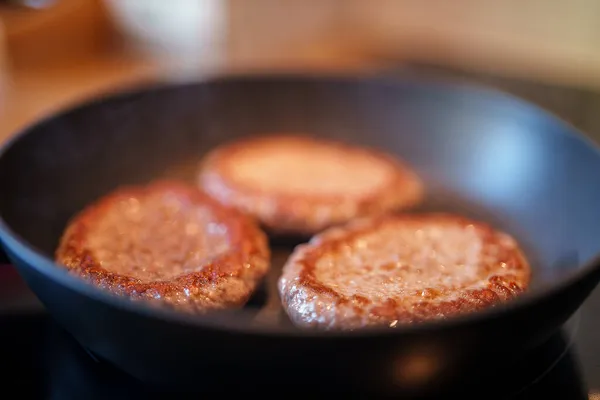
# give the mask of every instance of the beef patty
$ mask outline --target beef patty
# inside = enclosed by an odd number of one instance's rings
[[[252,220],[236,211],[227,209],[193,187],[171,182],[159,182],[144,186],[121,188],[90,205],[69,222],[56,253],[56,261],[77,275],[106,290],[135,299],[144,299],[190,312],[199,312],[211,309],[241,306],[246,302],[269,268],[269,252],[266,236]]]
[[[296,325],[306,327],[350,329],[373,325],[388,325],[392,327],[402,324],[442,318],[483,309],[516,297],[527,288],[530,277],[530,268],[514,238],[481,222],[469,220],[461,216],[439,213],[430,214],[397,215],[353,221],[344,227],[331,228],[312,238],[309,243],[298,246],[287,261],[279,282],[279,290],[285,310]]]
[[[393,210],[407,208],[421,201],[423,191],[421,182],[412,171],[398,160],[381,152],[332,141],[293,135],[259,137],[237,141],[217,148],[204,159],[199,176],[199,184],[202,189],[222,203],[236,208],[256,218],[272,233],[299,235],[311,235],[330,226],[346,222],[357,217],[374,216]]]

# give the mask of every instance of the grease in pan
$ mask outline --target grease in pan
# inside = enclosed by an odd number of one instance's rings
[[[104,289],[134,299],[142,299],[187,312],[203,312],[209,310],[243,306],[269,268],[269,251],[266,236],[252,220],[236,211],[227,209],[192,186],[166,181],[143,186],[121,188],[100,199],[73,218],[66,229],[56,254],[56,260],[75,274]]]
[[[334,141],[295,135],[271,135],[239,140],[216,148],[203,161],[198,180],[201,188],[222,203],[236,208],[254,217],[273,234],[309,236],[331,226],[346,222],[358,217],[379,215],[392,210],[406,209],[419,203],[423,196],[423,187],[417,175],[399,160],[383,152]]]
[[[298,246],[285,265],[279,284],[279,290],[285,310],[297,326],[327,329],[351,329],[375,325],[396,326],[472,312],[496,305],[516,297],[527,288],[530,277],[530,268],[516,241],[509,235],[498,231],[484,223],[445,213],[395,215],[354,221],[344,226],[332,228],[312,238],[309,243]]]

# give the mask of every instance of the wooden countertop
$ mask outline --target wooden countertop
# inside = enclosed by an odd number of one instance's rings
[[[56,65],[46,68],[21,69],[8,72],[2,96],[2,108],[0,112],[0,141],[5,140],[25,125],[39,118],[77,101],[120,86],[134,84],[141,81],[153,79],[156,73],[154,69],[146,63],[139,60],[113,56],[105,56],[78,62],[74,64]]]
[[[0,97],[0,142],[4,141],[27,124],[77,102],[112,90],[141,83],[160,80],[167,76],[161,67],[124,51],[114,51],[87,57],[82,60],[66,60],[62,63],[39,67],[21,68],[7,72],[5,86]],[[305,49],[296,48],[292,56],[278,54],[274,52],[272,56],[251,60],[240,58],[232,58],[225,67],[220,69],[217,73],[255,72],[277,70],[317,70],[321,71],[334,70],[354,71],[375,70],[381,66],[338,46],[334,48],[324,45],[320,47],[311,46]]]
[[[303,0],[296,0],[284,6],[274,0],[251,2],[228,0],[230,11],[230,69],[255,70],[258,63],[274,68],[377,69],[397,66],[407,60],[439,62],[486,71],[496,71],[500,74],[522,76],[527,80],[543,81],[567,87],[574,86],[600,88],[600,57],[595,46],[600,35],[594,13],[589,12],[591,5],[600,9],[592,0],[566,0],[537,1],[531,4],[527,13],[508,5],[491,8],[474,0],[460,0],[461,9],[452,10],[457,6],[425,5],[421,2],[388,0],[372,8],[361,1],[345,2],[343,7],[337,0],[325,0],[309,5]],[[3,7],[0,15],[7,39],[7,47],[13,66],[0,93],[0,142],[27,124],[78,100],[121,86],[158,78],[159,70],[145,61],[114,51],[112,39],[115,33],[101,0],[64,0],[47,12],[35,13]],[[490,23],[504,40],[481,34]],[[291,6],[295,19],[286,18]],[[462,18],[447,18],[449,11]],[[47,64],[50,59],[61,61]]]

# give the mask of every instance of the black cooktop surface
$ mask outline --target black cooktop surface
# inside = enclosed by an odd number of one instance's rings
[[[11,267],[1,266],[0,271],[0,358],[3,364],[0,391],[13,394],[7,396],[0,394],[2,398],[61,399],[137,399],[170,398],[180,394],[146,386],[90,355],[54,323]],[[486,388],[474,382],[465,382],[465,392],[475,398],[538,399],[596,399],[595,393],[600,393],[600,321],[597,317],[600,313],[600,289],[595,291],[581,309],[565,326],[562,331],[541,347],[522,357],[517,364],[498,372],[496,379]],[[265,387],[281,393],[275,382],[270,382]],[[225,395],[228,388],[222,388]],[[265,381],[269,377],[259,377]],[[477,388],[471,393],[470,388]]]

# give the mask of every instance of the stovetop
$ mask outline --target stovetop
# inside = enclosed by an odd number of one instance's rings
[[[0,266],[0,359],[3,364],[0,392],[19,393],[19,398],[44,399],[89,399],[147,399],[181,396],[180,394],[148,387],[114,368],[96,359],[82,348],[47,315],[43,308],[11,267]],[[560,333],[522,359],[508,372],[499,373],[497,383],[490,384],[489,393],[472,393],[476,398],[537,399],[571,400],[586,399],[600,399],[600,334],[600,287],[564,327]],[[470,385],[475,383],[465,382],[466,394]],[[271,387],[281,393],[281,388]]]

